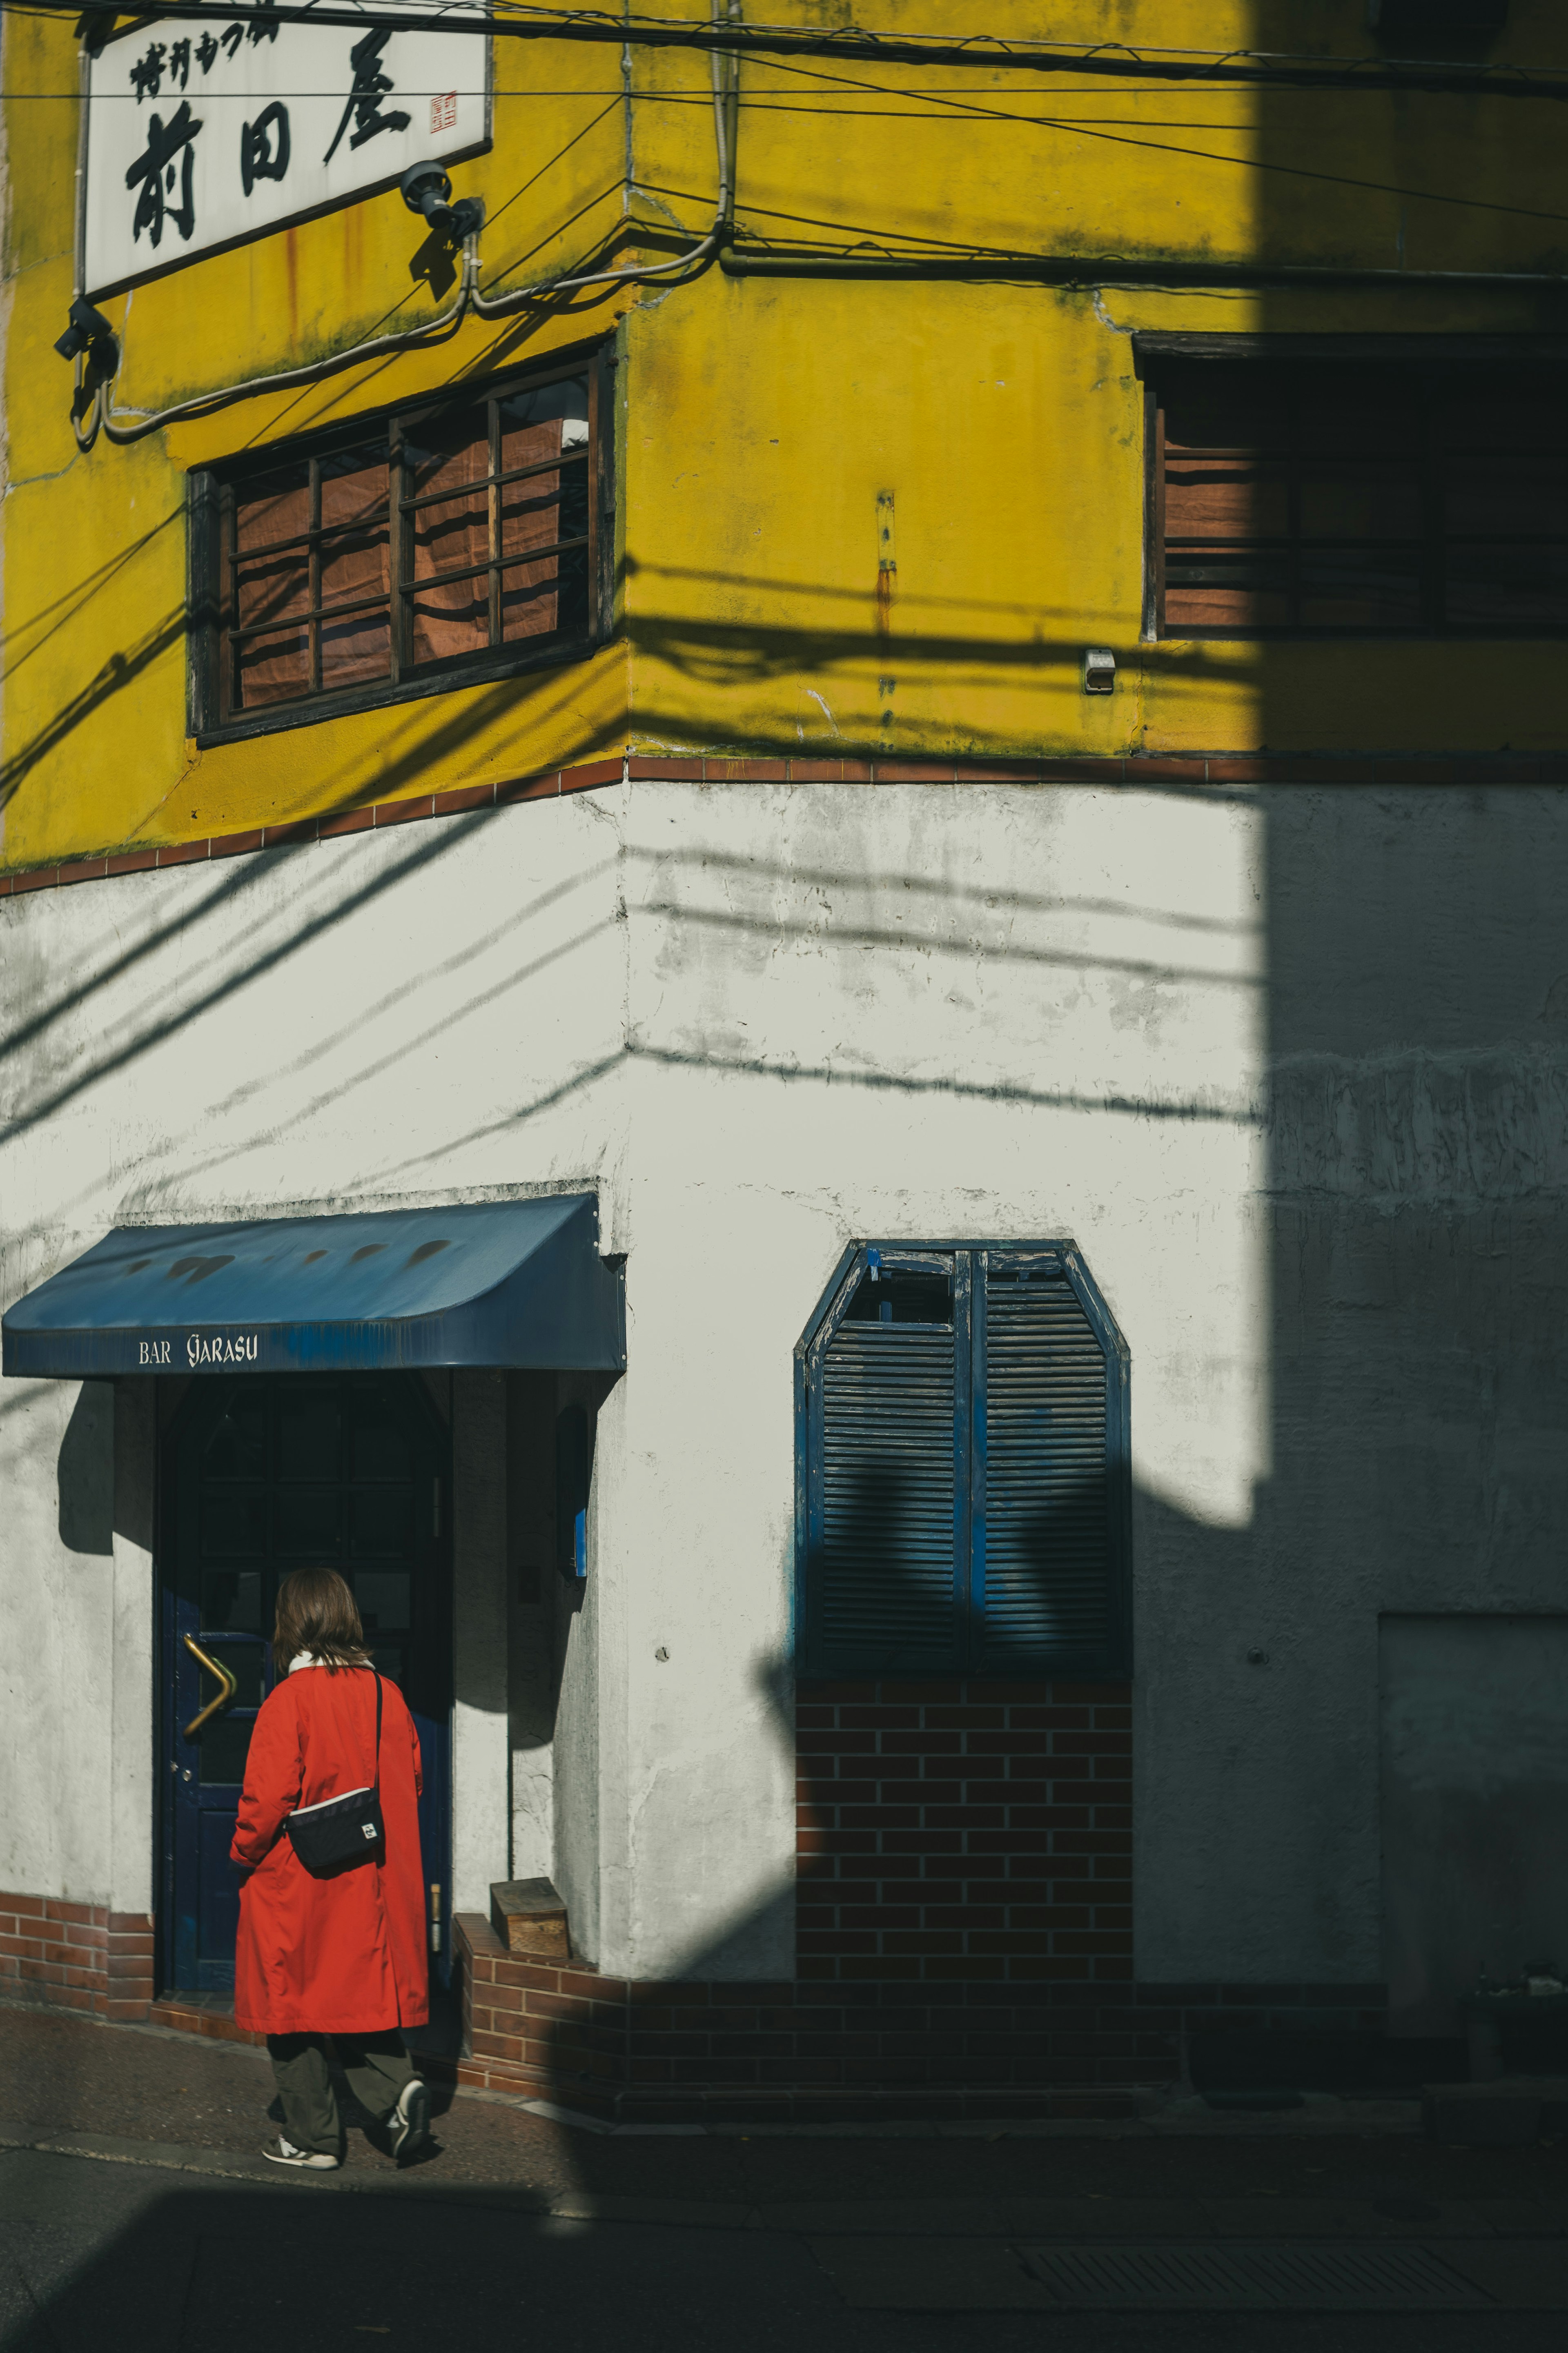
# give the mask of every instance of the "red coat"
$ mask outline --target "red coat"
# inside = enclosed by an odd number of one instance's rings
[[[423,2023],[429,2016],[429,1971],[417,1799],[421,1787],[418,1739],[402,1694],[384,1678],[379,1786],[387,1858],[317,1878],[304,1868],[281,1826],[291,1811],[369,1785],[375,1738],[376,1683],[369,1671],[309,1667],[283,1677],[255,1718],[231,1854],[232,1861],[253,1868],[241,1888],[236,1960],[235,2014],[238,2025],[270,2033],[373,2031]]]

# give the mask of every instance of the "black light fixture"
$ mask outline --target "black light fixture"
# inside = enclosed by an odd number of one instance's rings
[[[409,210],[422,216],[436,231],[456,243],[477,232],[483,220],[484,209],[482,199],[469,198],[452,202],[452,183],[445,169],[432,161],[413,164],[403,175],[399,185],[403,200]]]
[[[120,363],[120,349],[112,329],[101,311],[79,296],[70,302],[68,328],[53,346],[66,362],[73,362],[86,352],[101,374],[105,376],[114,375]]]

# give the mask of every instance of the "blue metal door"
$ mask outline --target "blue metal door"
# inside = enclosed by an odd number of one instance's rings
[[[450,1599],[446,1435],[415,1376],[217,1377],[194,1384],[172,1430],[167,1451],[160,1565],[163,1660],[161,1978],[169,1989],[217,1993],[233,1987],[238,1884],[228,1860],[253,1720],[272,1682],[269,1644],[279,1582],[294,1567],[334,1566],[353,1588],[376,1666],[401,1688],[416,1720],[424,1767],[420,1826],[435,1983],[446,1985],[450,1875]]]

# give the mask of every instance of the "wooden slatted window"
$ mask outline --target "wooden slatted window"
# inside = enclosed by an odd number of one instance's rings
[[[1128,1491],[1127,1352],[1076,1253],[1068,1246],[860,1250],[810,1329],[800,1351],[801,1631],[806,1673],[1110,1673],[1126,1670]]]
[[[951,1268],[939,1261],[905,1261],[869,1269],[821,1355],[816,1407],[820,1525],[815,1603],[823,1649],[837,1658],[878,1653],[899,1671],[939,1670],[948,1662],[955,1641],[955,1563],[962,1540],[963,1450],[959,1442],[959,1382]]]
[[[986,1664],[1004,1670],[1024,1656],[1043,1653],[1100,1658],[1114,1646],[1111,1564],[1116,1551],[1110,1449],[1113,1372],[1107,1345],[1061,1263],[989,1261],[985,1280],[983,1541],[976,1545],[981,1605],[978,1620]]]
[[[1568,376],[1546,370],[1224,360],[1164,361],[1156,375],[1151,455],[1155,625],[1160,635],[1187,638],[1377,635],[1558,634],[1568,628]]]
[[[607,611],[605,490],[599,424],[601,367],[597,364],[394,413],[256,463],[200,477],[193,487],[193,637],[197,734],[275,724],[281,716],[315,716],[509,671],[524,662],[582,653],[602,636]]]

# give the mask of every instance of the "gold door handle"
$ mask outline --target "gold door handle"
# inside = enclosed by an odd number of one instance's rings
[[[200,1649],[189,1633],[183,1637],[185,1646],[200,1665],[219,1680],[221,1687],[217,1694],[184,1728],[184,1737],[193,1739],[212,1717],[232,1701],[238,1689],[237,1678],[224,1666]]]

